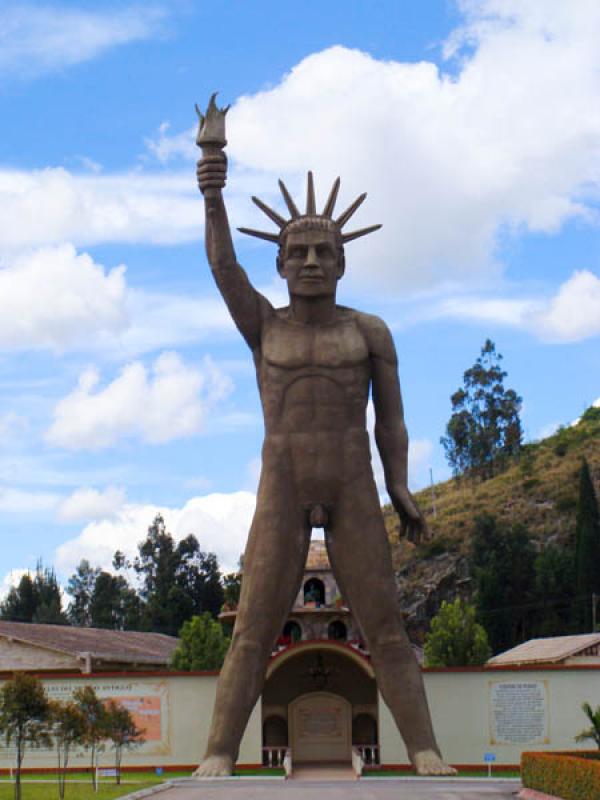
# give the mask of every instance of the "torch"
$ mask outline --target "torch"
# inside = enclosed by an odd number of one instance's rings
[[[230,105],[218,110],[215,100],[217,93],[211,95],[205,115],[201,111],[196,103],[195,107],[199,120],[199,127],[195,143],[202,149],[203,158],[220,163],[224,155],[223,150],[227,143],[225,132],[225,117]],[[219,196],[220,188],[206,188],[204,197],[215,198]]]

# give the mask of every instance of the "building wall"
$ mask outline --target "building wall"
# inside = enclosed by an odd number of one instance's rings
[[[425,672],[424,679],[436,736],[444,757],[451,763],[477,764],[483,762],[484,752],[494,752],[498,764],[519,764],[521,752],[531,750],[589,749],[591,743],[576,745],[574,736],[586,727],[586,718],[581,710],[582,702],[587,701],[595,707],[600,696],[600,668],[584,669],[555,668],[532,670],[515,669],[464,671],[445,670]],[[388,709],[380,697],[379,705],[380,739],[382,746],[382,763],[408,763],[406,752]],[[512,705],[515,709],[512,719],[507,718],[506,709]],[[535,724],[527,723],[525,711],[530,719],[535,719]]]
[[[600,668],[575,669],[427,671],[424,676],[436,734],[444,757],[454,764],[481,764],[485,752],[494,752],[498,764],[518,764],[522,750],[578,749],[573,737],[588,725],[580,707],[585,700],[596,706],[600,695]],[[138,715],[138,724],[149,732],[148,741],[138,750],[125,754],[124,765],[194,765],[200,761],[206,745],[217,679],[215,675],[147,675],[130,673],[114,676],[89,676],[53,677],[43,681],[51,697],[68,698],[75,688],[88,684],[94,686],[100,696],[119,699]],[[383,764],[407,764],[406,752],[386,706],[379,698],[379,730]],[[255,764],[261,761],[261,706],[260,702],[253,711],[240,751],[239,763]],[[42,751],[28,751],[24,767],[55,766],[54,754]],[[8,767],[12,755],[1,749],[0,767]],[[76,754],[72,766],[88,763],[86,754]],[[101,764],[109,765],[113,755],[109,751],[101,756]],[[506,708],[515,706],[516,712],[508,720]],[[523,741],[498,741],[507,735]],[[528,707],[532,710],[526,718],[518,715]]]
[[[0,671],[43,671],[60,670],[79,671],[83,664],[74,657],[69,655],[20,642],[3,637],[0,637]]]

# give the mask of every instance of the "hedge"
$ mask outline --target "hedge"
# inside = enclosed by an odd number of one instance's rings
[[[600,755],[597,750],[592,752],[524,752],[521,758],[521,778],[523,786],[568,800],[600,800]]]

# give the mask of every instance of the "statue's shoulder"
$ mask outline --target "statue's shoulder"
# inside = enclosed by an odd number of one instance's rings
[[[364,336],[371,354],[385,359],[391,361],[396,361],[396,354],[395,347],[391,333],[385,322],[379,317],[375,315],[349,308],[342,308],[353,319],[360,329]]]

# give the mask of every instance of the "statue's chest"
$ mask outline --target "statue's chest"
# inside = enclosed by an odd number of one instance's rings
[[[345,368],[357,366],[368,360],[369,354],[367,346],[361,331],[353,320],[346,320],[323,326],[305,326],[276,319],[270,322],[264,332],[262,343],[262,355],[265,362],[271,366],[287,369],[297,369],[305,367],[334,368]]]

